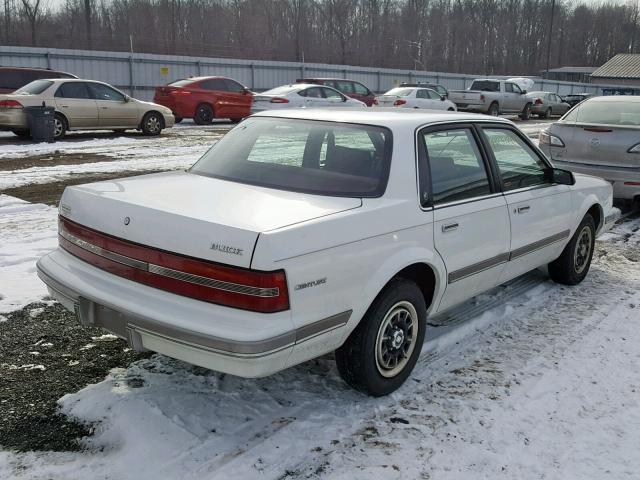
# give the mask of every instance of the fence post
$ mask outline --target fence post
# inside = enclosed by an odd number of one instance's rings
[[[343,76],[344,77],[342,78],[347,79],[347,70],[345,69],[342,70]]]
[[[254,63],[252,63],[250,64],[251,76],[251,89],[253,90],[255,87],[255,67]]]
[[[377,72],[377,92],[381,92],[381,72],[379,69]]]
[[[409,82],[407,83],[412,83],[413,75],[411,71],[408,72],[408,76]]]
[[[51,69],[51,65],[50,52],[47,51],[45,54],[46,59],[47,69]]]
[[[200,76],[202,75],[201,70],[201,63],[199,60],[195,62],[196,66],[197,75]]]
[[[135,96],[134,75],[134,62],[133,57],[131,54],[129,57],[129,84],[130,94],[133,98]]]

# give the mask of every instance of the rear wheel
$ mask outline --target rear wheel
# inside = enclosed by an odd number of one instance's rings
[[[529,120],[531,116],[531,104],[529,103],[527,103],[520,114],[519,113],[519,117],[523,120]]]
[[[204,125],[211,124],[214,118],[214,110],[210,105],[206,104],[200,104],[196,109],[194,117],[194,122],[199,125]]]
[[[154,136],[159,135],[163,128],[164,124],[162,116],[158,113],[154,112],[148,112],[144,117],[142,121],[141,127],[142,131],[145,135]]]
[[[559,257],[548,265],[549,274],[555,282],[567,285],[575,285],[581,282],[586,276],[589,270],[594,250],[595,240],[595,223],[593,217],[588,213],[583,219],[572,238]]]
[[[499,114],[499,106],[497,102],[493,102],[489,107],[487,114],[493,116],[498,116]]]
[[[351,387],[373,396],[387,395],[401,386],[411,373],[419,357],[425,335],[427,310],[423,294],[414,282],[403,279],[394,279],[377,297],[359,324],[346,341],[336,352],[336,363],[341,376]]]
[[[447,110],[447,111],[451,111],[451,112],[455,111],[455,109],[451,107],[450,106]]]
[[[54,119],[54,139],[57,140],[64,138],[65,135],[68,128],[66,120],[61,114],[56,113]]]

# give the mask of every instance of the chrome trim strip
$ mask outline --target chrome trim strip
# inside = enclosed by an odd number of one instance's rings
[[[110,251],[81,239],[62,229],[61,228],[58,234],[71,243],[98,256],[135,268],[143,270],[147,270],[147,262],[142,261]]]
[[[347,323],[351,316],[353,310],[349,310],[323,319],[296,329],[296,343],[301,343],[317,336],[343,326]]]
[[[510,254],[509,261],[520,257],[532,252],[543,248],[557,242],[565,239],[570,236],[570,230],[566,230],[559,233],[542,239],[514,250]]]
[[[504,253],[496,256],[457,270],[449,273],[448,278],[448,283],[450,284],[478,273],[509,261],[509,253]]]
[[[214,279],[198,275],[180,271],[165,267],[153,264],[148,264],[148,272],[191,283],[229,292],[259,297],[277,297],[280,293],[278,287],[268,288],[253,287]]]
[[[60,230],[59,234],[65,239],[75,245],[94,254],[115,262],[145,271],[183,281],[229,292],[265,298],[277,297],[280,293],[278,287],[266,288],[256,287],[238,284],[214,279],[177,270],[142,261],[110,251],[81,239],[64,230]]]

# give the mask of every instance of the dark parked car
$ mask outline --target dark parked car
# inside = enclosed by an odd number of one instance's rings
[[[593,94],[587,93],[578,93],[576,94],[572,94],[562,97],[562,100],[566,103],[567,103],[572,107],[585,100],[593,96]]]
[[[193,77],[176,81],[165,86],[155,88],[154,102],[171,109],[174,115],[176,123],[180,122],[183,118],[193,118],[194,122],[199,125],[210,124],[216,118],[228,118],[234,121],[239,121],[251,114],[251,106],[253,98],[253,93],[243,85],[233,79],[222,77]]]
[[[42,79],[69,78],[77,78],[76,76],[68,73],[47,69],[16,67],[0,67],[0,94],[4,94],[11,93],[35,80]]]
[[[403,82],[399,87],[411,87],[428,88],[434,90],[439,94],[447,98],[449,97],[449,93],[446,87],[442,85],[438,84],[425,82],[423,83],[417,83]]]
[[[324,85],[334,88],[349,97],[362,101],[368,106],[372,106],[375,98],[373,92],[361,83],[352,80],[329,78],[307,78],[295,80],[298,83],[306,83]]]

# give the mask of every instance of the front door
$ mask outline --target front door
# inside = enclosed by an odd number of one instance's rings
[[[504,197],[497,190],[491,179],[487,161],[481,153],[478,143],[478,135],[471,125],[453,125],[444,127],[429,127],[419,134],[419,140],[428,164],[430,180],[421,178],[421,182],[429,181],[431,186],[430,197],[434,210],[434,244],[447,269],[447,285],[437,311],[448,308],[497,283],[507,261],[510,243],[509,215]]]
[[[139,108],[136,102],[131,101],[122,93],[104,84],[92,82],[88,84],[93,97],[96,101],[98,109],[99,121],[100,128],[134,128],[138,127],[141,120],[139,116]]]
[[[510,259],[502,275],[501,283],[550,262],[559,256],[570,237],[571,213],[571,199],[569,186],[552,184],[548,173],[549,167],[542,159],[525,141],[519,133],[507,126],[487,126],[482,128],[490,152],[495,160],[509,210],[511,229]]]
[[[98,111],[96,102],[91,96],[86,83],[79,81],[69,81],[61,84],[55,93],[55,99],[56,109],[60,112],[64,114],[68,121],[70,129],[81,128],[97,128],[99,125]]]

